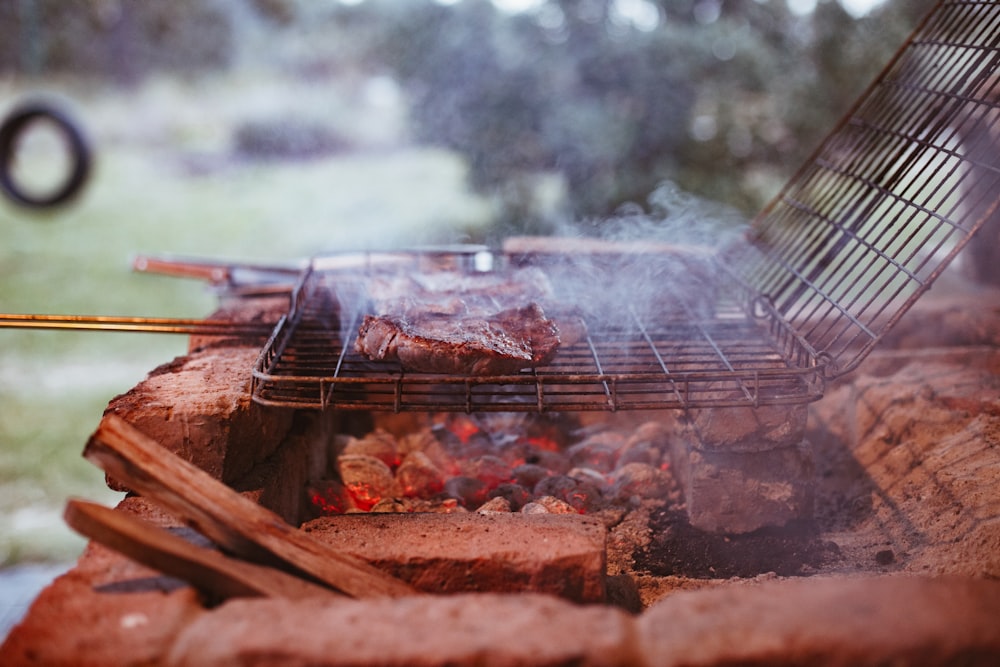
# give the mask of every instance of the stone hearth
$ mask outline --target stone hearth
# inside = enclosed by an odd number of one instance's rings
[[[765,411],[740,415],[754,437],[737,437],[724,449],[687,445],[674,455],[675,474],[687,476],[686,515],[675,513],[664,500],[647,499],[620,511],[548,525],[514,514],[504,520],[516,529],[470,514],[449,525],[449,515],[371,517],[386,523],[337,541],[387,568],[405,561],[405,541],[424,534],[422,562],[458,562],[475,574],[463,588],[452,585],[461,575],[444,567],[420,588],[427,593],[395,600],[320,599],[303,602],[248,597],[208,606],[193,588],[91,543],[74,568],[43,591],[0,649],[2,665],[214,664],[630,664],[995,664],[1000,658],[1000,308],[998,293],[960,284],[924,298],[861,370],[837,383],[785,433],[768,428],[771,418]],[[341,428],[337,414],[288,413],[250,402],[248,370],[260,348],[242,340],[194,339],[189,354],[164,365],[107,407],[162,444],[295,524],[303,520],[301,488],[328,464],[326,448],[314,446]],[[791,503],[773,508],[779,517],[795,503],[808,503],[811,513],[794,512],[787,526],[756,529],[710,519],[726,514],[712,499],[713,487],[742,470],[733,458],[749,454],[780,459],[774,481]],[[142,497],[129,495],[117,509],[183,534],[187,530]],[[685,423],[702,433],[718,427],[721,413],[692,415]],[[280,301],[252,303],[252,317],[266,318],[284,308]],[[310,529],[329,533],[336,520]]]

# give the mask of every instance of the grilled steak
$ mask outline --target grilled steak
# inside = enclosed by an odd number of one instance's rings
[[[367,315],[360,327],[354,348],[371,360],[397,360],[404,369],[420,372],[477,375],[500,375],[516,373],[524,368],[542,366],[552,359],[560,343],[559,330],[535,302],[521,308],[512,308],[491,314],[446,315],[438,313],[408,314],[404,316]]]
[[[545,274],[534,267],[504,272],[473,274],[446,271],[424,274],[420,273],[377,276],[369,281],[368,291],[373,303],[373,314],[408,319],[421,319],[427,315],[476,316],[489,317],[502,310],[523,307],[530,303],[539,303],[551,298],[552,288]]]

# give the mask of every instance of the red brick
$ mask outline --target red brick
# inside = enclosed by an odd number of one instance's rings
[[[438,593],[527,591],[549,593],[582,602],[603,600],[606,559],[604,525],[595,519],[579,515],[470,514],[370,514],[323,517],[302,525],[313,538],[333,544],[342,551],[359,557],[403,579],[422,591]]]

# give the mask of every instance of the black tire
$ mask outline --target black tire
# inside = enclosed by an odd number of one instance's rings
[[[66,203],[77,195],[88,178],[91,164],[91,153],[87,142],[78,125],[62,110],[46,102],[30,102],[17,107],[0,123],[0,188],[14,202],[31,208],[50,208]],[[70,153],[71,165],[64,179],[58,186],[42,194],[36,194],[25,191],[13,176],[11,170],[19,136],[35,122],[42,119],[54,125],[63,135]]]

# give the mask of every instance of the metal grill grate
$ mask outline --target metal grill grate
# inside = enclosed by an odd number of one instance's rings
[[[746,239],[720,252],[709,271],[673,270],[655,309],[587,321],[588,339],[561,348],[552,365],[499,378],[408,374],[392,363],[366,361],[340,341],[340,331],[355,332],[357,323],[340,323],[334,288],[363,278],[379,257],[353,257],[354,267],[315,265],[300,280],[289,315],[280,323],[259,357],[253,373],[253,399],[264,404],[290,407],[394,410],[561,411],[751,406],[806,403],[822,397],[824,381],[855,368],[995,211],[1000,197],[1000,87],[1000,1],[945,1],[937,6],[789,184],[755,220]],[[689,282],[712,276],[710,289]],[[418,261],[403,253],[392,261]]]
[[[849,113],[779,195],[755,220],[750,245],[733,249],[732,260],[745,280],[828,361],[827,374],[831,377],[851,371],[932,283],[978,228],[994,214],[1000,194],[1000,77],[1000,3],[993,1],[941,1]]]
[[[624,410],[797,403],[817,399],[823,391],[820,370],[809,361],[813,357],[789,329],[768,331],[768,324],[779,320],[748,317],[734,300],[719,301],[710,315],[699,315],[677,298],[664,295],[660,316],[644,318],[632,312],[627,321],[588,320],[586,339],[562,347],[551,365],[507,376],[473,377],[403,372],[396,362],[372,362],[354,352],[351,347],[358,322],[345,322],[346,345],[342,343],[336,292],[367,275],[365,270],[337,271],[313,269],[306,274],[293,299],[298,305],[278,327],[262,353],[254,371],[254,397],[259,403],[290,407],[393,410],[402,411],[462,410],[471,412]]]

